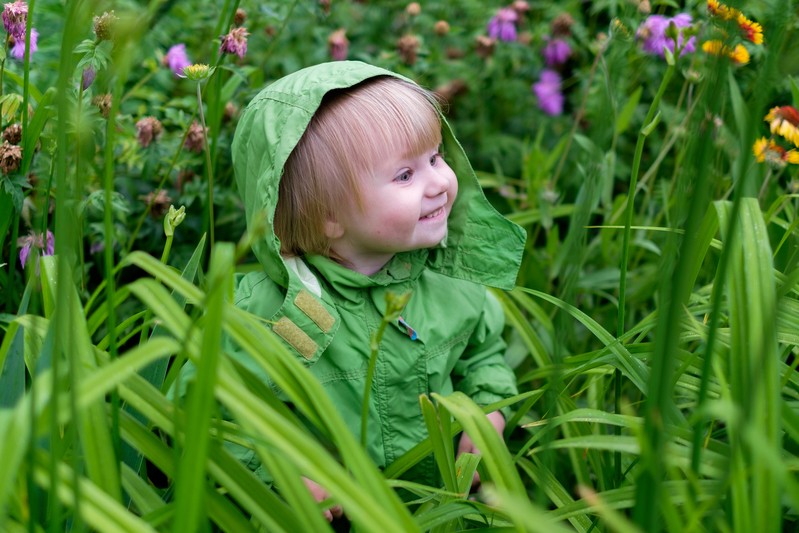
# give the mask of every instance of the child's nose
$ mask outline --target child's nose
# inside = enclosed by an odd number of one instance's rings
[[[450,180],[445,172],[432,171],[428,182],[427,191],[430,197],[434,197],[447,192],[450,186]]]

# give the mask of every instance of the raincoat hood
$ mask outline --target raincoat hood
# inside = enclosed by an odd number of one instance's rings
[[[392,76],[413,82],[395,73],[358,61],[342,61],[326,63],[306,68],[280,79],[261,91],[250,103],[242,114],[232,145],[232,155],[237,185],[244,202],[248,230],[266,225],[266,233],[253,244],[253,251],[270,279],[290,292],[292,287],[300,287],[302,272],[288,267],[280,253],[280,241],[272,229],[280,181],[286,161],[300,140],[326,93],[332,90],[347,88],[374,77]],[[449,165],[457,175],[459,192],[449,217],[446,245],[430,249],[425,258],[425,267],[450,277],[509,290],[514,286],[522,255],[526,234],[522,228],[504,218],[487,201],[462,148],[453,135],[449,125],[442,115],[442,140]]]

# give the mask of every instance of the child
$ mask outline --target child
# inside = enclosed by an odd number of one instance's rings
[[[358,435],[371,337],[384,315],[386,292],[412,293],[399,321],[386,330],[380,345],[369,408],[367,452],[382,469],[428,436],[417,397],[422,394],[462,391],[483,406],[516,394],[514,374],[504,361],[503,311],[484,285],[508,289],[514,286],[526,233],[497,213],[487,202],[463,152],[440,113],[433,97],[413,82],[387,71],[359,62],[335,62],[310,67],[278,80],[255,97],[241,117],[233,144],[233,164],[249,225],[264,215],[272,232],[252,247],[264,270],[245,275],[236,288],[236,305],[269,320],[274,331],[320,381],[354,434]],[[411,474],[416,481],[435,483],[435,465],[429,460]],[[501,412],[487,415],[499,433],[506,424]],[[468,436],[462,435],[458,452],[477,452]],[[326,497],[324,490],[308,479],[307,484],[318,501]]]

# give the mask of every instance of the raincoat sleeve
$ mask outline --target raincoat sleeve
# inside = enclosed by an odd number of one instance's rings
[[[461,357],[452,372],[455,388],[467,395],[479,405],[486,405],[499,401],[517,394],[516,378],[514,372],[506,362],[504,357],[506,344],[502,337],[504,325],[504,313],[498,300],[491,292],[486,289],[486,296],[478,322]]]

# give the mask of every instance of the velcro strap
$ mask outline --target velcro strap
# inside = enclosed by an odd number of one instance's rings
[[[301,289],[298,293],[294,301],[295,305],[315,323],[324,333],[328,333],[335,323],[335,319],[307,290]]]
[[[317,351],[318,347],[317,343],[312,340],[304,331],[288,318],[284,316],[279,319],[272,327],[273,331],[290,345],[306,359],[311,359]]]

